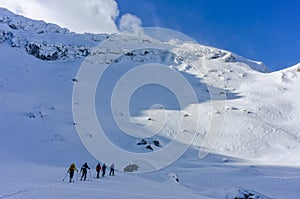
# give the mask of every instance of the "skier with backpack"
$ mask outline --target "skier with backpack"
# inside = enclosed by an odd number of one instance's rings
[[[107,166],[106,167],[105,162],[102,167],[102,177],[106,176],[105,175],[106,170]]]
[[[101,177],[99,175],[101,170],[101,166],[99,162],[96,167],[97,178]]]
[[[90,168],[86,162],[85,162],[81,168],[82,176],[81,177],[81,181],[84,180],[85,182],[87,174],[87,169],[91,170],[90,169]]]
[[[114,176],[114,167],[115,167],[113,163],[112,163],[110,167],[110,171],[109,175],[112,176],[110,175]]]
[[[75,163],[72,163],[69,168],[68,171],[70,177],[69,182],[70,183],[71,183],[74,175],[75,169],[78,173],[78,169],[76,167]]]

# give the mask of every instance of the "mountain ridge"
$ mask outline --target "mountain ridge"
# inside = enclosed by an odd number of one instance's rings
[[[0,8],[0,138],[0,158],[4,163],[0,165],[1,183],[0,198],[67,198],[96,198],[100,195],[105,198],[160,198],[164,197],[181,198],[298,198],[299,194],[300,108],[299,96],[300,90],[300,64],[280,71],[270,72],[263,63],[249,60],[228,51],[179,40],[160,41],[145,33],[140,35],[123,33],[110,35],[76,34],[55,25],[28,19],[13,14]],[[91,143],[96,140],[99,133],[92,123],[90,104],[95,106],[95,115],[106,136],[117,148],[140,157],[155,154],[160,155],[166,147],[171,153],[163,154],[158,164],[148,158],[131,159],[117,153],[113,153],[102,142],[96,143],[95,148],[84,144],[85,139]],[[92,167],[86,182],[78,181],[69,185],[61,181],[71,162],[80,163],[87,162]],[[99,162],[108,164],[115,163],[117,176],[108,176],[98,180],[93,178],[93,168]],[[138,172],[148,171],[154,168],[154,172],[130,174],[122,171],[131,165],[136,166]],[[206,140],[212,134],[209,127],[217,127],[219,131],[214,142],[207,144]],[[91,79],[98,79],[97,88],[91,91]],[[83,89],[79,96],[73,95],[77,88]],[[93,96],[95,101],[89,101],[86,96]],[[193,101],[190,89],[196,95]],[[134,91],[134,81],[139,83]],[[179,151],[177,158],[171,154]],[[84,129],[82,134],[75,128]],[[150,72],[156,67],[161,70]],[[89,69],[82,74],[81,69]],[[139,73],[128,76],[135,71]],[[126,107],[130,110],[127,116]]]
[[[29,19],[20,15],[16,15],[4,8],[0,8],[0,43],[8,42],[13,47],[23,49],[29,54],[43,60],[49,60],[72,59],[83,58],[96,53],[102,53],[109,49],[97,49],[97,45],[110,37],[108,34],[92,34],[88,33],[82,34],[78,34],[71,32],[66,28],[62,28],[57,25],[36,20]],[[203,50],[196,52],[198,56],[201,54],[206,54],[207,59],[213,59],[222,58],[226,62],[238,61],[243,62],[250,66],[254,69],[263,72],[271,72],[262,62],[257,62],[249,60],[228,51],[199,45]],[[118,34],[110,36],[118,37]],[[61,37],[58,35],[65,35]],[[147,37],[146,42],[148,42]]]

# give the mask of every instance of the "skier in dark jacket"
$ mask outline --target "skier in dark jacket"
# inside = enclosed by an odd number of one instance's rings
[[[91,170],[90,169],[90,167],[86,164],[88,163],[84,163],[82,167],[81,168],[82,175],[81,178],[81,182],[83,178],[83,180],[86,180],[87,173],[87,169]]]
[[[101,166],[99,162],[96,167],[97,178],[99,178],[99,173],[100,175]]]
[[[105,162],[102,167],[102,177],[106,176],[105,175],[106,170],[107,166],[106,167]]]

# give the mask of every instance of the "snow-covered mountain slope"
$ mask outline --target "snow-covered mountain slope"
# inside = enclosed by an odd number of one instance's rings
[[[1,8],[0,17],[0,43],[6,42],[9,43],[12,47],[19,48],[36,57],[43,60],[49,60],[68,59],[84,57],[91,53],[92,47],[96,45],[108,37],[108,35],[104,34],[99,35],[91,34],[78,35],[58,26],[54,24],[49,24],[42,21],[38,21],[27,19],[21,16],[16,15],[4,9]]]
[[[299,184],[298,169],[300,162],[299,122],[300,114],[299,94],[300,64],[284,70],[270,73],[262,63],[249,60],[227,51],[192,43],[175,40],[163,42],[143,34],[138,36],[123,34],[110,35],[76,34],[52,24],[27,19],[0,8],[0,137],[0,157],[1,161],[0,174],[5,180],[0,183],[0,198],[18,198],[20,194],[25,198],[38,198],[45,194],[52,198],[61,198],[64,193],[70,197],[81,190],[90,191],[88,196],[92,198],[103,194],[108,198],[146,198],[150,195],[157,198],[167,197],[172,198],[234,198],[246,194],[260,192],[273,198],[295,198],[300,194],[297,188]],[[94,75],[109,65],[97,86],[95,107],[97,116],[109,139],[119,147],[130,152],[143,153],[153,153],[149,146],[157,153],[174,139],[182,145],[189,144],[189,136],[195,137],[190,148],[173,164],[159,171],[145,174],[133,175],[122,173],[104,182],[93,180],[88,184],[78,183],[74,188],[59,181],[66,168],[72,161],[80,163],[86,161],[94,165],[97,161],[86,149],[79,138],[77,130],[86,126],[76,119],[89,115],[89,110],[81,110],[73,119],[74,109],[82,107],[73,92],[74,87],[85,89]],[[129,102],[130,112],[130,120],[124,119],[126,115],[123,109],[111,109],[111,98],[116,84],[128,72],[140,65],[154,63],[165,65],[169,73],[178,72],[186,79],[196,95],[196,102],[190,101],[186,89],[178,79],[172,79],[168,89],[152,84],[144,86],[134,92]],[[198,148],[204,146],[203,150],[209,150],[210,145],[206,145],[206,139],[209,135],[213,118],[217,120],[221,130],[210,155],[203,159],[199,159]],[[132,122],[146,130],[138,135],[143,138],[143,133],[152,133],[159,130],[159,134],[141,139],[123,133],[114,120],[118,120],[133,133]],[[130,85],[125,82],[123,90],[113,103],[122,104],[128,93]],[[117,162],[121,157],[107,151],[105,147],[100,147],[101,152],[113,156],[118,169],[124,170],[122,163],[128,164],[132,162]],[[84,77],[78,74],[79,67],[95,64]],[[169,181],[171,171],[179,175],[180,183]],[[18,168],[15,164],[24,166],[29,173],[13,174]],[[174,95],[174,90],[180,93],[184,102],[182,107]],[[87,139],[96,137],[95,131],[87,131],[86,135]],[[98,190],[99,182],[106,190]],[[182,133],[182,137],[176,138],[178,132]],[[267,164],[272,166],[258,166],[258,164]],[[223,105],[214,107],[212,103]],[[142,167],[146,165],[133,162]],[[142,80],[148,76],[141,76]],[[49,175],[43,173],[47,170]]]

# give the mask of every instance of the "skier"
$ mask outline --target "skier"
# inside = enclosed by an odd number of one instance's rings
[[[106,170],[107,166],[106,167],[105,162],[102,167],[102,177],[106,176],[105,175]]]
[[[86,180],[87,173],[87,169],[91,170],[89,169],[91,168],[87,165],[86,161],[81,168],[82,175],[81,178],[81,182],[83,178],[83,180]]]
[[[69,168],[68,171],[68,172],[70,176],[69,183],[71,183],[74,175],[75,169],[78,173],[78,169],[76,167],[75,163],[72,163]]]
[[[99,177],[99,173],[100,175],[101,166],[99,162],[96,167],[97,177],[98,179]]]
[[[110,175],[114,176],[114,167],[115,167],[113,163],[112,163],[110,167],[110,171],[109,175],[112,176]]]

